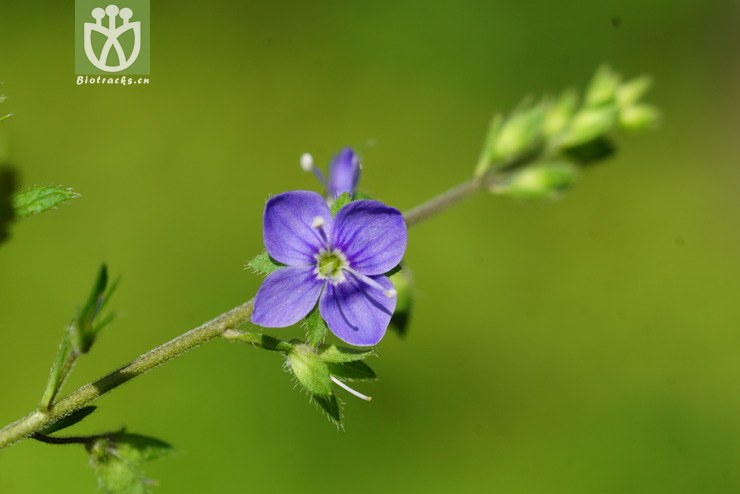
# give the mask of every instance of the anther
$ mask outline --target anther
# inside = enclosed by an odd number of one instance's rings
[[[318,230],[320,236],[325,245],[329,245],[328,237],[324,228],[325,221],[323,217],[319,216],[315,216],[313,220],[311,225],[313,229]]]
[[[314,161],[312,155],[309,153],[303,153],[300,158],[300,165],[302,169],[306,172],[313,172],[321,184],[326,188],[326,181],[320,169],[314,166]]]
[[[306,172],[308,172],[312,171],[313,167],[313,158],[311,154],[309,153],[305,153],[301,155],[300,160],[300,165],[302,169]]]
[[[372,397],[363,394],[355,390],[344,383],[335,377],[331,375],[331,380],[336,384],[350,393],[357,397],[366,401],[371,401]]]

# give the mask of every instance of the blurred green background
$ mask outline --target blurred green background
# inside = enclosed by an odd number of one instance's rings
[[[375,398],[369,405],[346,394],[346,431],[337,431],[293,384],[278,355],[224,342],[212,342],[99,400],[100,410],[74,431],[89,434],[122,426],[171,441],[182,454],[150,464],[147,473],[161,481],[160,493],[302,492],[733,493],[740,491],[740,307],[738,130],[740,122],[740,4],[730,1],[390,2],[152,2],[151,86],[145,87],[78,87],[74,85],[73,3],[48,1],[2,2],[0,9],[0,78],[12,119],[13,158],[25,184],[59,183],[75,187],[84,197],[53,212],[16,224],[10,242],[0,248],[0,422],[7,423],[29,412],[38,401],[65,325],[86,296],[100,261],[124,279],[111,305],[122,314],[80,362],[66,390],[90,380],[252,296],[261,280],[242,267],[261,247],[261,209],[268,194],[318,185],[297,166],[300,154],[309,150],[323,166],[340,146],[355,145],[364,155],[363,188],[404,210],[466,178],[473,169],[490,115],[513,108],[522,97],[584,86],[596,67],[606,61],[627,76],[651,73],[657,82],[648,99],[663,108],[665,120],[660,132],[620,136],[618,157],[589,171],[562,201],[530,205],[481,195],[412,230],[407,255],[419,291],[408,337],[386,336],[373,363],[381,381],[357,386]],[[82,448],[47,446],[27,441],[0,452],[0,493],[93,492],[97,486]],[[277,336],[294,336],[295,330],[273,330]]]

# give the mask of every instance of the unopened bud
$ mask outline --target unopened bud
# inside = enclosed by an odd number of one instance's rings
[[[621,85],[618,89],[616,95],[618,105],[623,108],[627,106],[633,105],[639,101],[649,89],[652,84],[651,78],[647,76],[642,76],[631,80]]]
[[[625,107],[619,112],[619,122],[622,127],[628,130],[643,130],[656,127],[660,120],[660,114],[656,107],[645,104],[638,104]]]
[[[543,131],[546,136],[552,136],[562,131],[566,128],[572,117],[578,102],[578,94],[574,91],[566,91],[554,101],[545,113],[543,125]]]
[[[614,101],[621,79],[620,75],[607,66],[603,66],[598,69],[593,78],[586,93],[585,100],[586,106],[594,107]]]
[[[305,345],[296,345],[287,357],[287,362],[288,366],[300,384],[311,394],[323,396],[327,396],[332,394],[331,385],[331,376],[327,365],[319,356],[312,347]]]
[[[541,142],[544,116],[544,112],[541,105],[539,105],[515,113],[508,119],[501,129],[495,141],[493,152],[493,159],[504,161],[515,157],[533,148]]]
[[[513,197],[532,200],[552,197],[571,186],[575,180],[576,171],[573,165],[563,162],[557,162],[527,167],[514,173],[508,182],[496,185],[492,192]]]
[[[568,130],[562,140],[561,145],[566,148],[581,145],[600,137],[607,133],[613,126],[617,119],[617,108],[613,105],[607,105],[597,108],[588,108],[580,110],[575,114]]]

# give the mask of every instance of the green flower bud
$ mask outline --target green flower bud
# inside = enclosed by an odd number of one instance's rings
[[[551,197],[568,188],[574,183],[577,173],[574,166],[566,162],[554,162],[527,167],[512,174],[509,180],[504,183],[496,185],[492,192],[517,198],[533,200]]]
[[[628,106],[633,105],[639,101],[649,89],[652,84],[652,79],[648,76],[642,76],[631,80],[621,85],[617,91],[616,96],[618,105],[622,108]]]
[[[586,106],[594,107],[611,102],[614,100],[621,81],[621,76],[617,73],[607,66],[602,66],[597,71],[594,76],[586,93],[585,100]]]
[[[604,135],[610,130],[617,120],[617,108],[613,105],[607,105],[597,108],[588,108],[582,109],[575,114],[570,126],[562,140],[561,145],[566,148],[577,146],[586,143]]]
[[[475,171],[475,175],[480,177],[486,173],[492,164],[493,157],[495,153],[495,145],[496,139],[504,123],[504,117],[500,114],[496,114],[490,123],[483,149]]]
[[[538,105],[533,107],[516,112],[505,123],[496,137],[493,149],[493,160],[504,161],[509,160],[530,150],[541,143],[543,127],[544,115],[542,105]]]
[[[619,122],[622,127],[628,130],[644,130],[657,126],[660,120],[660,114],[656,107],[645,104],[638,104],[625,107],[619,112]]]
[[[329,369],[327,365],[320,357],[312,347],[304,344],[300,344],[295,346],[288,355],[286,363],[299,382],[308,392],[314,395],[324,396],[328,396],[332,394],[331,383],[331,377]]]
[[[572,117],[578,102],[578,94],[574,91],[566,91],[559,96],[549,107],[544,115],[543,130],[544,134],[549,137],[559,133],[566,128]]]

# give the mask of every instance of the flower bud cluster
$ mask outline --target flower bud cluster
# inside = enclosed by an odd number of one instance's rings
[[[648,77],[640,77],[627,81],[605,65],[597,71],[583,97],[569,89],[556,98],[546,98],[537,103],[523,102],[510,116],[496,115],[492,121],[475,175],[487,180],[495,173],[495,180],[488,181],[492,193],[520,198],[533,199],[552,197],[573,185],[578,174],[578,165],[600,161],[612,154],[614,148],[609,139],[609,134],[617,128],[634,131],[655,127],[659,121],[659,111],[653,106],[640,101],[652,83]]]

